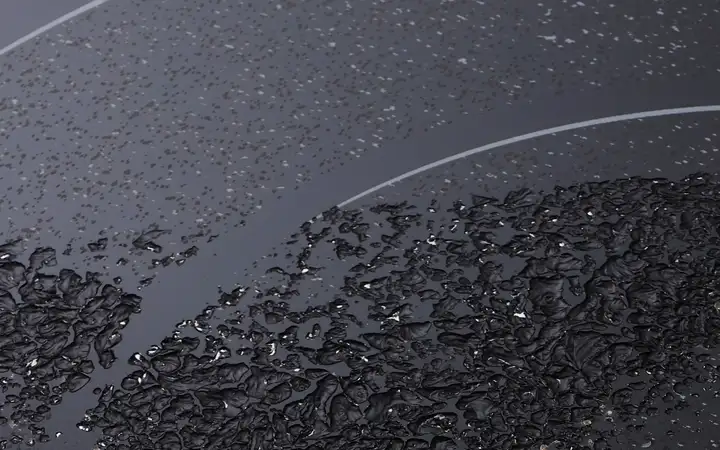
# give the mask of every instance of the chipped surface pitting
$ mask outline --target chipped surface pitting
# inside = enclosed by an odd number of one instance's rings
[[[174,334],[128,362],[137,368],[118,385],[98,390],[99,405],[88,411],[79,428],[103,430],[102,444],[111,450],[162,445],[169,449],[245,448],[278,449],[365,449],[568,448],[579,445],[591,449],[647,447],[666,442],[710,448],[713,420],[703,414],[709,392],[719,395],[717,355],[720,320],[716,266],[720,248],[720,178],[715,174],[697,174],[678,180],[637,177],[556,187],[544,193],[521,188],[500,199],[482,195],[414,204],[377,204],[368,211],[334,209],[303,225],[300,232],[255,267],[266,274],[250,285],[222,294],[215,305],[179,325]],[[691,431],[676,419],[688,409],[695,412]],[[673,425],[657,434],[649,425],[667,416]]]
[[[585,130],[580,133],[564,133],[512,146],[503,151],[480,155],[413,178],[383,191],[383,195],[392,202],[410,199],[422,212],[433,199],[449,206],[456,198],[470,198],[472,193],[482,192],[502,196],[510,189],[528,185],[552,192],[558,182],[583,184],[589,179],[612,179],[627,173],[640,174],[651,177],[662,176],[676,180],[691,171],[716,168],[715,157],[717,150],[717,115],[658,118],[644,122],[621,123]],[[277,258],[288,251],[282,248],[260,261],[254,269],[251,261],[262,256],[271,246],[293,231],[293,217],[311,216],[304,211],[318,211],[317,201],[310,209],[307,202],[299,202],[296,208],[284,211],[275,217],[279,222],[265,220],[253,234],[253,226],[236,234],[237,240],[227,236],[210,243],[216,236],[188,236],[182,243],[195,242],[201,249],[199,259],[171,273],[146,280],[150,285],[142,294],[150,300],[144,303],[143,314],[134,318],[124,334],[125,340],[117,349],[118,357],[125,362],[134,352],[146,349],[149,343],[161,341],[176,324],[204,329],[203,313],[197,323],[182,320],[194,316],[203,305],[216,303],[211,292],[214,286],[224,286],[229,293],[234,287],[233,282],[247,282],[263,270],[277,264]],[[73,401],[66,401],[54,411],[48,425],[50,429],[66,430],[61,443],[68,448],[90,448],[100,428],[90,433],[69,430],[89,406],[85,396],[73,396]],[[86,389],[102,389],[105,384],[119,385],[127,370],[124,364],[117,364],[108,371],[101,371],[94,376]],[[329,264],[316,264],[325,267],[320,276],[327,281],[324,285],[341,286],[343,271],[348,268],[333,261]],[[149,250],[137,250],[140,254],[136,261],[161,260]],[[315,286],[309,286],[308,291],[329,297],[336,294],[336,289],[314,291]],[[366,213],[368,223],[383,223],[382,218]],[[171,235],[164,235],[155,242],[165,248]],[[233,304],[233,295],[222,299],[223,303]],[[127,244],[139,237],[138,233],[125,240]],[[310,329],[306,333],[319,335],[323,332]],[[341,274],[327,273],[337,266]],[[216,314],[212,308],[206,313]],[[279,234],[278,229],[288,229]]]
[[[0,390],[3,394],[0,406],[0,449],[10,444],[33,445],[51,440],[51,431],[46,429],[44,422],[69,393],[78,392],[89,383],[96,367],[109,368],[116,360],[113,349],[122,339],[121,332],[133,315],[140,312],[140,297],[103,281],[98,273],[88,272],[83,276],[70,268],[54,269],[58,264],[55,250],[48,247],[35,249],[23,264],[23,243],[19,239],[0,246]]]
[[[542,93],[605,88],[631,80],[645,81],[716,72],[718,44],[712,37],[719,12],[711,5],[674,1],[628,6],[591,2],[548,2],[519,5],[502,1],[458,1],[427,5],[409,5],[399,1],[365,2],[201,2],[185,0],[178,2],[113,2],[51,31],[2,58],[1,106],[2,178],[10,187],[0,204],[17,227],[67,234],[53,224],[68,223],[93,235],[103,230],[125,231],[155,223],[184,235],[211,226],[218,233],[239,225],[243,217],[259,210],[269,201],[367,153],[383,151],[388,144],[451,122],[462,116],[508,104],[522,104]]]
[[[90,385],[97,368],[109,369],[116,360],[114,349],[122,340],[122,332],[132,317],[140,312],[141,297],[131,292],[150,286],[155,275],[142,278],[141,271],[154,269],[172,264],[180,265],[197,254],[198,248],[194,245],[177,254],[171,253],[159,259],[145,258],[143,252],[159,253],[163,249],[152,240],[166,234],[161,230],[151,230],[141,234],[129,245],[117,239],[99,238],[75,249],[70,245],[59,256],[52,247],[40,247],[31,252],[26,251],[28,243],[22,239],[12,240],[0,246],[0,390],[3,394],[0,406],[0,449],[30,447],[52,440],[54,424],[48,427],[47,421],[63,401],[73,401],[68,396]],[[113,268],[107,252],[114,246],[134,259],[120,258]],[[112,272],[125,271],[127,278],[116,276],[110,284],[107,279],[108,269]],[[104,267],[103,273],[90,270],[93,266]],[[189,243],[195,236],[182,238],[183,243]],[[65,268],[57,270],[58,258]],[[77,266],[86,268],[83,277]],[[136,247],[134,253],[126,247]]]

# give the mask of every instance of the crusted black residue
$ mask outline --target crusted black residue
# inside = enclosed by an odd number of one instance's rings
[[[133,314],[140,311],[140,297],[126,293],[112,285],[103,283],[97,273],[89,272],[83,276],[70,269],[53,270],[57,263],[55,250],[48,247],[35,249],[24,264],[19,260],[23,252],[22,242],[18,240],[0,246],[0,391],[0,448],[6,448],[8,443],[30,445],[50,440],[50,436],[43,426],[43,422],[63,399],[66,393],[79,391],[88,383],[97,363],[107,369],[116,361],[112,348],[121,341],[121,332]]]
[[[116,387],[107,387],[80,427],[103,429],[106,448],[219,449],[375,449],[391,450],[477,448],[619,448],[617,438],[629,420],[637,430],[650,417],[685,407],[694,386],[716,381],[714,358],[720,327],[717,259],[720,254],[720,179],[714,175],[695,175],[680,181],[635,178],[557,188],[552,192],[515,191],[502,200],[479,196],[456,202],[451,208],[415,208],[407,204],[374,206],[369,212],[332,210],[306,225],[290,243],[289,264],[274,254],[272,269],[252,287],[221,294],[218,305],[181,324],[174,335],[129,362],[138,367]]]

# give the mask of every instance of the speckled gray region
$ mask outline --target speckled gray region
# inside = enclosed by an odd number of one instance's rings
[[[518,143],[439,167],[392,186],[360,200],[351,206],[369,206],[378,201],[398,202],[411,199],[416,200],[431,198],[455,197],[462,192],[466,195],[479,191],[501,196],[518,187],[538,189],[551,189],[554,185],[564,182],[576,183],[634,176],[680,178],[694,172],[720,170],[720,113],[655,118],[643,121],[622,122],[537,138],[527,142]]]
[[[383,151],[390,143],[471,114],[508,104],[528,102],[541,93],[607,88],[626,82],[715,72],[719,66],[713,28],[718,16],[717,2],[687,5],[682,2],[657,2],[626,6],[594,2],[518,4],[503,2],[446,2],[421,6],[404,2],[213,2],[133,2],[118,0],[53,30],[2,59],[2,178],[8,187],[2,206],[16,228],[46,229],[71,222],[73,231],[136,230],[156,222],[182,234],[210,226],[220,232],[232,228],[267,202],[367,153]]]
[[[6,48],[6,46],[21,42],[28,36],[50,23],[87,3],[87,0],[56,0],[52,1],[38,0],[5,0],[2,5],[4,14],[0,18],[0,49]]]

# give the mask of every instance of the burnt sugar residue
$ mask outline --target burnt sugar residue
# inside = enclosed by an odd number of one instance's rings
[[[333,209],[305,225],[286,245],[257,265],[265,273],[251,284],[222,294],[216,305],[181,323],[173,335],[128,361],[133,367],[118,386],[107,386],[79,427],[103,431],[102,448],[225,449],[367,449],[390,450],[430,449],[649,448],[672,435],[643,435],[643,427],[656,416],[672,415],[689,406],[699,386],[716,393],[718,333],[720,326],[719,275],[720,176],[701,174],[677,181],[636,178],[559,187],[550,192],[514,191],[502,199],[478,195],[446,205],[381,204],[366,211]],[[639,432],[640,440],[630,444],[623,436],[630,431]]]
[[[34,249],[28,258],[23,258],[23,241],[15,240],[0,246],[0,407],[0,448],[15,445],[31,446],[51,440],[54,434],[44,427],[43,423],[52,413],[54,407],[62,402],[67,394],[80,391],[90,380],[97,366],[108,369],[116,360],[113,349],[122,339],[121,332],[132,316],[140,311],[140,297],[103,282],[98,273],[90,272],[82,274],[67,268],[59,269],[55,249],[47,247]]]

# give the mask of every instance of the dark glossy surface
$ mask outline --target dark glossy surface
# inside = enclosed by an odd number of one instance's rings
[[[75,246],[76,252],[58,258],[60,267],[102,271],[109,278],[122,275],[125,289],[134,290],[139,280],[158,272],[153,284],[142,290],[143,312],[131,319],[116,350],[119,361],[110,370],[96,369],[84,391],[67,396],[46,425],[64,431],[70,449],[75,439],[84,439],[87,447],[96,438],[72,429],[86,408],[95,406],[90,387],[118,382],[129,370],[125,362],[130,355],[162,340],[179,321],[193,317],[216,296],[217,285],[226,290],[260,276],[250,265],[295,230],[305,220],[367,188],[434,160],[500,139],[581,120],[656,109],[720,103],[718,45],[713,28],[719,15],[717,2],[690,5],[679,2],[614,5],[597,2],[562,3],[450,2],[421,6],[405,2],[216,3],[111,1],[88,16],[81,16],[2,56],[2,152],[3,211],[7,218],[6,236],[26,236],[29,245]],[[479,191],[499,196],[522,185],[542,190],[560,184],[638,175],[678,178],[699,170],[716,171],[718,113],[702,113],[612,124],[524,142],[444,166],[379,193],[388,200],[409,199],[417,193],[456,197]],[[114,266],[136,236],[155,225],[171,232],[161,239],[165,254],[197,245],[200,253],[181,267],[151,268],[152,254],[133,252],[129,266]],[[102,235],[111,237],[104,261],[80,252],[80,247]],[[180,238],[201,232],[205,236],[184,241]]]

